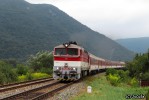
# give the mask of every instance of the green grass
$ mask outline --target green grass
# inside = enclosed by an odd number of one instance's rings
[[[86,80],[85,79],[86,84],[86,88],[88,86],[92,86],[92,93],[90,93],[90,94],[85,91],[87,90],[85,90],[77,96],[71,99],[74,100],[126,100],[125,97],[128,94],[144,94],[144,95],[146,94],[148,89],[149,89],[148,87],[144,88],[136,87],[132,87],[125,84],[118,87],[113,86],[109,83],[104,75],[101,76],[91,77]],[[132,99],[127,99],[130,100],[134,100]],[[133,99],[136,100],[138,99]],[[144,100],[146,99],[141,99]],[[139,100],[141,100],[140,98]]]

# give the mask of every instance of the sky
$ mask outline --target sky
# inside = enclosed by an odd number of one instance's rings
[[[145,37],[149,37],[149,0],[25,0],[29,2],[29,3],[38,4],[51,4],[55,6],[77,20],[83,24],[87,26],[93,30],[105,35],[110,38],[114,40],[116,39],[129,38]]]

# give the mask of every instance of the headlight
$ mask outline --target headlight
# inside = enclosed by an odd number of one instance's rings
[[[58,70],[59,68],[60,67],[55,68]]]
[[[67,43],[65,43],[63,44],[65,48],[66,48],[71,44]]]
[[[73,70],[76,70],[76,68],[73,68]]]
[[[68,47],[68,44],[65,44],[66,47]]]

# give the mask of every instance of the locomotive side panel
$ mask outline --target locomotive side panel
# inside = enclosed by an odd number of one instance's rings
[[[98,71],[100,69],[101,65],[99,65],[99,58],[98,58],[95,56],[91,54],[90,55],[90,72],[93,71],[97,70]]]
[[[84,70],[89,70],[89,56],[87,52],[82,49],[80,51],[81,65],[81,69]]]

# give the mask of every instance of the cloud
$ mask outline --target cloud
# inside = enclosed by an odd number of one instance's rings
[[[149,36],[149,28],[148,30],[149,22],[149,0],[26,0],[32,3],[47,3],[52,4],[56,6],[68,14],[82,23],[86,25],[94,30],[106,35],[106,36],[110,37],[114,39],[121,38],[134,37]]]

